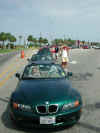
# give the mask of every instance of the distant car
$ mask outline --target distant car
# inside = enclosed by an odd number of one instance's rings
[[[14,91],[11,95],[10,102],[10,116],[13,121],[20,125],[25,125],[29,126],[42,127],[44,128],[48,127],[52,128],[54,127],[68,125],[75,124],[80,119],[82,107],[82,101],[81,96],[77,90],[73,88],[67,78],[68,74],[67,76],[66,74],[60,65],[48,62],[42,61],[40,62],[33,63],[31,64],[26,66],[24,71],[22,75],[18,73],[16,73],[16,77],[19,79],[19,83]]]
[[[52,45],[51,47],[50,45],[50,52],[53,53],[51,54],[56,53],[56,49],[55,51],[56,45]]]
[[[87,45],[83,45],[82,48],[84,49],[88,49],[91,48]]]
[[[100,46],[95,46],[94,49],[100,49]]]

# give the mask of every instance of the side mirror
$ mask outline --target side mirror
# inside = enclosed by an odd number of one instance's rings
[[[72,72],[68,72],[67,75],[68,76],[72,76],[74,74]]]
[[[72,72],[67,72],[66,77],[68,79],[68,81],[73,74],[72,73]]]
[[[16,73],[15,75],[19,80],[20,78],[20,73]]]

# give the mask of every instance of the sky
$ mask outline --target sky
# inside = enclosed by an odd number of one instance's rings
[[[100,0],[0,0],[0,32],[9,32],[16,36],[23,35],[23,38],[25,38],[29,35],[33,35],[35,37],[40,37],[40,36],[48,38],[50,40],[52,40],[56,38],[70,38],[75,40],[96,41],[100,41]]]

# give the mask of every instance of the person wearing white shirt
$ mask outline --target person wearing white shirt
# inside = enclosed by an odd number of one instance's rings
[[[67,67],[69,61],[68,54],[66,47],[63,47],[62,52],[62,67],[65,68]]]

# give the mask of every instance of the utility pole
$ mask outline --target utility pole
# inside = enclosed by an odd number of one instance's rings
[[[65,33],[64,35],[64,41],[65,39]]]
[[[42,37],[42,33],[40,31],[40,37]]]
[[[25,35],[24,38],[24,46],[26,49],[26,44]]]
[[[42,34],[40,31],[40,45],[41,47],[41,42]]]
[[[65,35],[64,33],[64,38],[63,42],[65,42]]]

